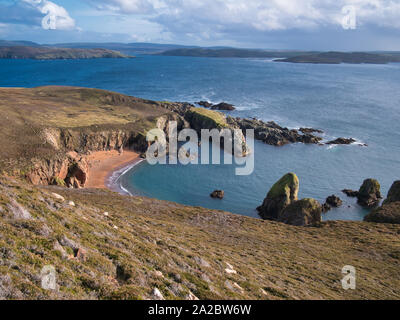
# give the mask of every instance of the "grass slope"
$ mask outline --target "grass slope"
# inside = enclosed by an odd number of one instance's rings
[[[54,187],[37,188],[2,178],[0,182],[0,244],[2,257],[0,267],[0,288],[5,286],[6,298],[48,299],[53,298],[140,299],[151,298],[151,291],[157,287],[167,299],[184,299],[190,292],[202,299],[368,299],[400,299],[400,273],[400,226],[357,222],[326,222],[315,228],[296,227],[222,212],[139,197],[128,197],[101,190],[71,190]],[[41,289],[39,273],[44,265],[53,265],[57,269],[59,290],[55,292]],[[357,271],[357,289],[345,291],[341,286],[341,268],[346,265],[353,265]],[[12,212],[12,199],[30,213],[31,219],[17,219]],[[81,261],[74,257],[74,245],[86,251],[85,259]],[[65,197],[65,201],[57,200],[52,194],[53,191]],[[225,270],[236,270],[230,274]],[[67,204],[72,200],[75,206]]]

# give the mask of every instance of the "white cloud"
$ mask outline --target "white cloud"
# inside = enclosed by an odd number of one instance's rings
[[[190,25],[199,25],[212,24],[216,28],[229,28],[232,24],[263,31],[316,28],[323,26],[340,26],[342,19],[341,8],[347,5],[355,6],[360,25],[367,24],[373,24],[381,26],[400,28],[400,1],[396,0],[106,0],[87,0],[96,5],[98,9],[110,10],[124,14],[148,14],[167,28],[173,28],[174,22],[182,26],[182,21],[191,29]]]
[[[70,16],[66,9],[58,5],[51,1],[45,0],[23,0],[21,1],[31,6],[43,14],[43,18],[50,17],[54,20],[54,28],[58,30],[70,30],[75,28],[75,20],[72,18]]]

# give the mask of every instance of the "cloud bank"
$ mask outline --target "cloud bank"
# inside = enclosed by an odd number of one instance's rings
[[[21,0],[9,5],[0,5],[0,22],[4,22],[10,24],[18,24],[32,26],[41,26],[44,19],[51,17],[54,22],[54,28],[60,30],[71,30],[75,28],[75,20],[71,18],[68,12],[63,7],[58,5],[51,1],[45,0]]]
[[[359,25],[372,24],[379,26],[394,28],[400,28],[400,1],[394,0],[106,0],[86,0],[100,10],[106,10],[125,15],[140,14],[148,15],[151,20],[159,23],[169,29],[176,31],[176,25],[186,25],[184,30],[191,30],[197,27],[211,25],[218,30],[228,30],[233,25],[238,25],[247,29],[252,29],[262,31],[271,31],[293,29],[306,29],[331,26],[340,26],[343,17],[342,10],[344,6],[352,5],[356,9]]]
[[[129,42],[134,41],[161,42],[208,46],[226,45],[231,46],[298,49],[338,49],[342,50],[391,49],[400,50],[398,39],[400,28],[400,0],[51,0],[0,0],[0,33],[7,34],[9,38],[24,38],[31,33],[31,38],[38,42],[109,41]],[[356,29],[344,30],[341,25],[345,14],[341,10],[346,6],[353,6],[356,11]],[[48,32],[42,29],[43,18],[50,15],[56,17],[55,27],[59,32]]]

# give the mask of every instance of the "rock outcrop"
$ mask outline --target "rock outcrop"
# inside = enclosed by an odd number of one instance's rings
[[[329,196],[326,200],[326,203],[333,207],[340,207],[343,203],[343,202],[340,198],[335,195],[331,195],[333,196]]]
[[[364,221],[369,222],[381,223],[400,224],[400,201],[396,201],[398,202],[390,202],[385,204],[380,207],[375,209],[364,218]]]
[[[185,114],[185,120],[189,123],[191,128],[197,131],[200,136],[202,129],[206,129],[210,130],[215,129],[219,130],[226,129],[230,129],[234,132],[229,138],[233,148],[231,153],[234,153],[237,146],[238,150],[236,152],[244,156],[248,155],[251,151],[247,145],[245,136],[241,130],[235,130],[240,128],[228,123],[226,118],[224,114],[219,112],[202,108],[190,108]],[[223,147],[224,140],[220,139],[221,145]],[[240,144],[235,144],[235,141],[240,141]]]
[[[246,129],[253,129],[255,134],[254,138],[270,145],[277,146],[281,146],[293,143],[320,144],[323,139],[313,133],[323,133],[322,130],[311,128],[300,128],[299,130],[282,127],[273,121],[265,122],[254,118],[252,119],[226,116],[222,112],[212,116],[213,121],[202,118],[207,112],[211,112],[215,110],[233,110],[234,106],[224,103],[214,105],[206,101],[201,101],[196,104],[205,108],[197,108],[191,104],[187,103],[174,103],[170,102],[166,103],[157,103],[161,106],[169,110],[177,113],[184,117],[187,121],[191,123],[191,127],[198,131],[201,130],[200,125],[205,125],[204,129],[210,129],[220,126],[221,122],[228,128],[240,128],[245,135]],[[357,141],[353,139],[339,138],[326,144],[349,144]]]
[[[328,142],[325,144],[332,145],[348,145],[356,142],[356,140],[352,138],[338,138],[336,139]]]
[[[215,105],[212,105],[211,108],[213,110],[232,111],[236,109],[234,106],[234,105],[227,103],[223,102]]]
[[[356,191],[349,189],[345,189],[341,191],[349,197],[357,197],[358,195],[358,191]]]
[[[375,209],[364,218],[364,221],[370,222],[383,223],[400,224],[400,181],[395,181],[391,187],[386,198],[381,207]]]
[[[210,108],[214,105],[213,104],[207,101],[201,101],[197,102],[197,104],[206,108]]]
[[[231,111],[235,110],[236,109],[234,106],[234,105],[228,103],[222,102],[218,104],[213,104],[207,101],[200,101],[195,104],[197,104],[203,107],[212,109],[212,110]]]
[[[366,179],[363,183],[359,190],[357,197],[358,198],[358,202],[361,206],[368,207],[373,207],[378,205],[382,197],[381,195],[379,182],[375,179]]]
[[[325,133],[322,130],[313,128],[300,128],[299,131],[305,134],[316,133],[321,133],[319,134]]]
[[[213,191],[210,195],[211,198],[219,199],[223,199],[225,194],[223,190],[217,190]]]
[[[383,203],[383,205],[385,205],[394,202],[400,202],[400,180],[394,182],[389,191],[387,197]]]
[[[299,184],[299,180],[295,173],[288,173],[282,177],[279,181],[275,183],[268,193],[261,206],[260,205],[257,209],[260,215],[263,219],[274,220],[278,220],[280,213],[290,204],[298,199]]]
[[[322,211],[322,206],[318,201],[314,199],[307,198],[301,200],[295,201],[290,204],[283,210],[279,216],[278,221],[288,224],[298,226],[307,226],[314,225],[322,221],[321,215]]]
[[[335,208],[336,208],[341,206],[343,203],[343,201],[338,197],[334,195],[327,197],[326,201],[323,205],[322,207],[322,211],[325,213],[331,210],[333,206]]]
[[[254,129],[255,139],[260,140],[267,144],[277,146],[282,146],[287,144],[299,142],[303,143],[312,144],[318,144],[321,142],[322,138],[314,135],[310,133],[301,134],[296,130],[292,129],[284,128],[272,121],[266,123],[260,120],[254,119],[246,119],[227,117],[227,122],[242,129],[245,132],[246,129]]]

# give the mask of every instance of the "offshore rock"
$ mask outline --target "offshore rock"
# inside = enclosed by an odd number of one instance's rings
[[[279,181],[275,183],[268,193],[261,206],[260,205],[257,209],[260,215],[264,219],[268,219],[277,220],[281,212],[290,204],[298,199],[299,184],[299,180],[295,173],[288,173],[282,177]]]
[[[361,206],[368,207],[373,207],[378,205],[381,198],[382,198],[380,190],[380,185],[378,181],[374,179],[366,179],[363,183],[359,190],[357,197],[358,198],[358,202]]]
[[[278,221],[288,224],[296,226],[308,226],[318,224],[323,220],[321,218],[322,208],[321,204],[317,200],[308,198],[293,202],[287,206],[279,216]]]

